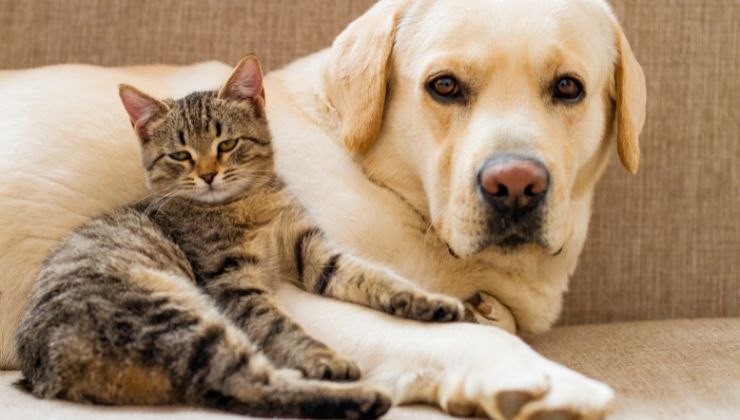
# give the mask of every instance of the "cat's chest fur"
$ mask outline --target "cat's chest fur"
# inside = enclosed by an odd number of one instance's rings
[[[280,270],[279,261],[280,244],[278,239],[280,230],[300,211],[294,200],[281,186],[271,188],[265,187],[249,192],[238,199],[223,203],[203,203],[179,198],[171,200],[150,215],[151,220],[161,227],[164,231],[183,251],[192,265],[197,281],[202,282],[220,276],[226,271],[235,269],[245,265],[257,266],[262,270]]]

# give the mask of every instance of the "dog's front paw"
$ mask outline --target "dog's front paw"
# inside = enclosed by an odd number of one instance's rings
[[[492,325],[503,329],[513,334],[516,333],[516,323],[513,315],[509,309],[496,298],[484,292],[478,292],[465,301],[465,321],[486,325]]]
[[[401,291],[394,294],[390,297],[390,302],[387,311],[393,315],[421,321],[451,322],[459,320],[463,318],[465,311],[463,304],[457,299],[441,295],[414,291]]]
[[[546,359],[535,352],[517,338],[511,337],[504,346],[500,341],[494,347],[499,350],[507,348],[506,353],[491,354],[479,348],[467,348],[467,357],[459,359],[457,365],[448,369],[440,387],[440,406],[448,413],[457,416],[486,416],[496,419],[558,420],[563,419],[601,419],[609,413],[614,394],[610,387]],[[486,344],[484,339],[479,345]]]

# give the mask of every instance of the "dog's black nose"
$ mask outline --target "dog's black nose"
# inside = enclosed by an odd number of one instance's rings
[[[499,155],[491,158],[483,165],[478,174],[478,182],[481,194],[486,202],[502,213],[513,216],[524,214],[536,209],[542,201],[549,187],[549,173],[545,166],[540,161],[522,156],[510,155]]]

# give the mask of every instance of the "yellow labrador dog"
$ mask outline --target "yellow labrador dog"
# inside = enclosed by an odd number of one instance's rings
[[[475,296],[476,318],[505,328],[468,324],[420,324],[309,295],[288,286],[278,292],[280,306],[300,320],[312,334],[360,362],[366,379],[390,390],[398,404],[424,402],[458,415],[485,414],[495,418],[599,418],[606,413],[614,393],[606,386],[541,357],[508,330],[542,331],[559,316],[561,297],[585,240],[593,190],[615,144],[625,168],[635,173],[639,161],[638,136],[645,117],[645,84],[642,72],[609,6],[602,0],[381,0],[337,37],[332,47],[268,75],[266,89],[279,171],[323,228],[338,241],[366,257],[384,263],[428,289],[467,299]],[[0,149],[0,293],[0,367],[13,367],[12,338],[18,316],[38,264],[56,239],[92,215],[140,197],[145,192],[137,146],[115,93],[118,82],[129,82],[159,96],[179,96],[196,89],[214,88],[228,73],[230,67],[216,62],[192,66],[107,69],[85,66],[60,66],[2,75],[0,79],[0,130],[3,140]]]

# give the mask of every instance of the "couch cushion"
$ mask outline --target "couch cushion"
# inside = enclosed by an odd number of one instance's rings
[[[721,419],[740,418],[740,317],[708,320],[679,320],[566,327],[558,328],[544,335],[526,339],[541,353],[563,364],[611,385],[618,395],[614,419]]]
[[[592,377],[609,383],[619,394],[613,419],[668,419],[683,418],[696,420],[737,418],[740,411],[740,318],[708,320],[647,322],[569,327],[558,328],[548,334],[528,339],[539,351],[553,359]],[[58,401],[42,401],[14,388],[11,384],[20,377],[18,372],[0,372],[0,417],[29,420],[53,418],[60,420],[115,419],[129,418],[134,414],[147,419],[200,419],[241,418],[215,412],[191,408],[155,408],[84,406]],[[401,407],[391,411],[387,418],[400,419],[430,419],[447,417],[426,407]]]

